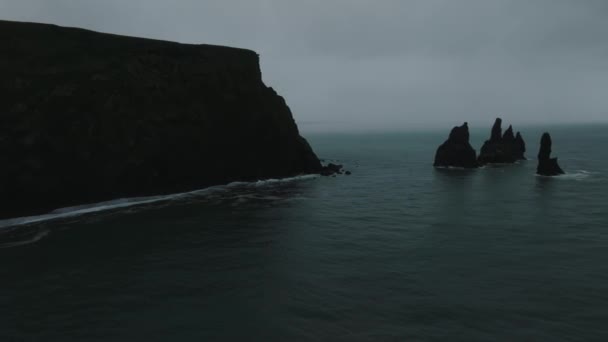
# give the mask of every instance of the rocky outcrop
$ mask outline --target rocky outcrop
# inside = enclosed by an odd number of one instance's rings
[[[525,156],[526,148],[525,142],[522,137],[520,133],[521,132],[517,132],[514,143],[515,147],[514,151],[515,153],[515,157],[519,160],[526,160]]]
[[[478,167],[477,162],[476,152],[469,143],[469,133],[468,124],[465,122],[462,126],[458,127],[459,126],[454,127],[450,133],[449,137],[443,144],[439,146],[436,152],[434,164],[435,167],[453,167],[474,168]]]
[[[557,162],[557,158],[551,158],[552,146],[552,142],[550,134],[545,132],[541,137],[540,148],[538,155],[538,161],[537,174],[545,176],[553,176],[563,174],[565,173],[560,167]]]
[[[491,131],[491,136],[489,140],[486,140],[480,151],[480,154],[478,160],[479,164],[498,163],[513,163],[518,160],[525,160],[525,143],[519,131],[515,136],[511,125],[502,135],[502,127],[501,129],[502,120],[497,117]]]
[[[512,125],[510,125],[506,131],[504,133],[502,137],[502,140],[504,143],[513,144],[515,140],[515,137],[513,131]]]
[[[495,142],[497,142],[501,140],[502,134],[502,129],[501,125],[502,123],[502,119],[498,118],[497,118],[491,130],[491,134],[490,141]]]
[[[240,180],[244,181],[323,172],[321,164],[306,140],[301,137],[291,112],[284,99],[263,83],[257,53],[248,50],[208,45],[191,45],[97,33],[90,31],[49,25],[0,21],[0,94],[0,218],[37,214],[57,208],[118,198],[185,191]]]
[[[337,164],[329,163],[328,165],[324,166],[320,173],[323,176],[330,176],[338,174],[344,174],[343,165],[339,164]]]

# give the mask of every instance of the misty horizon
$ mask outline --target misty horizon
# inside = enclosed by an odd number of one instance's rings
[[[608,253],[608,159],[602,158],[608,145],[608,0],[385,0],[376,3],[360,0],[220,0],[0,0],[0,95],[0,280],[0,341],[411,341],[608,341]]]
[[[602,92],[608,85],[608,45],[603,38],[608,26],[604,19],[608,11],[608,4],[601,1],[537,1],[533,3],[471,0],[455,3],[447,1],[388,1],[373,5],[362,1],[343,1],[306,3],[267,1],[239,1],[228,4],[185,1],[170,4],[159,1],[110,1],[100,4],[89,1],[56,1],[51,5],[43,1],[32,0],[16,2],[0,1],[1,19],[6,20],[39,22],[83,28],[103,32],[197,44],[215,44],[250,49],[260,54],[263,80],[285,98],[303,132],[317,131],[447,129],[466,121],[474,128],[490,128],[495,117],[502,117],[507,126],[571,124],[608,123],[608,99]]]

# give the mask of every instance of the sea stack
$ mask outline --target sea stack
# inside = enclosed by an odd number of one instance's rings
[[[554,176],[566,173],[560,168],[557,161],[557,158],[551,158],[551,154],[552,142],[551,137],[549,133],[545,132],[541,137],[540,148],[538,155],[538,161],[537,174],[545,176]]]
[[[211,45],[196,45],[121,36],[53,25],[0,21],[0,71],[2,75],[0,113],[0,219],[44,213],[59,208],[120,198],[183,192],[231,182],[286,177],[309,173],[327,173],[305,139],[301,136],[286,101],[263,82],[257,53],[249,50]]]
[[[515,157],[519,160],[526,160],[525,156],[526,148],[525,142],[522,137],[520,133],[521,132],[517,132],[515,139],[514,146],[515,144],[514,154],[515,152]]]
[[[498,163],[513,163],[518,160],[525,160],[525,143],[519,131],[515,136],[511,125],[502,135],[502,118],[497,118],[492,128],[490,139],[485,141],[484,145],[482,146],[478,160],[479,164]]]
[[[439,146],[436,152],[434,164],[435,167],[451,167],[474,168],[478,167],[477,163],[476,152],[469,143],[469,133],[468,124],[465,122],[461,127],[456,126],[451,131],[448,139],[443,144]]]

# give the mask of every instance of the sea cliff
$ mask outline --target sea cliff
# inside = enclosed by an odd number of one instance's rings
[[[229,182],[291,176],[323,171],[319,160],[300,132],[284,99],[263,83],[257,53],[248,50],[208,45],[194,45],[113,35],[43,24],[0,21],[0,95],[0,218],[40,214],[57,208],[118,198],[186,191]]]

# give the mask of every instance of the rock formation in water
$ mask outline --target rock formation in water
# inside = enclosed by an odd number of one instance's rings
[[[564,174],[564,172],[560,167],[557,162],[557,158],[551,158],[551,152],[552,142],[550,134],[545,132],[541,137],[540,148],[538,155],[538,161],[537,174],[547,176],[553,176],[557,175]]]
[[[480,151],[478,159],[479,164],[498,163],[513,163],[518,160],[525,160],[525,143],[519,131],[515,136],[511,125],[502,135],[502,127],[501,129],[502,120],[497,117],[491,131],[491,136],[489,140],[486,140]]]
[[[520,133],[521,132],[517,132],[514,143],[515,145],[515,150],[514,148],[515,155],[518,160],[526,160],[525,155],[526,147],[525,142],[522,137]]]
[[[345,170],[343,170],[343,165],[339,164],[336,164],[330,163],[326,165],[320,173],[323,176],[329,176],[339,174],[344,174]]]
[[[454,127],[450,133],[449,137],[443,144],[439,146],[436,152],[434,164],[435,167],[453,167],[474,168],[478,167],[477,162],[476,152],[469,143],[469,133],[468,124],[465,122],[462,126],[458,127],[459,126]]]
[[[210,45],[193,45],[113,35],[51,25],[0,21],[0,93],[0,218],[44,213],[56,208],[120,198],[186,191],[229,182],[291,176],[307,173],[327,173],[305,139],[301,137],[291,112],[284,99],[263,83],[257,53],[248,50]]]

